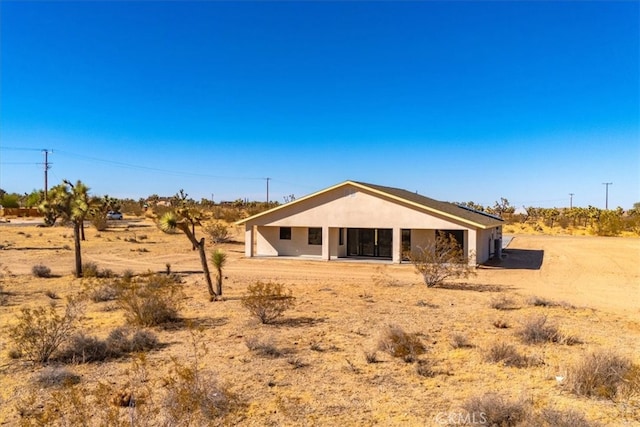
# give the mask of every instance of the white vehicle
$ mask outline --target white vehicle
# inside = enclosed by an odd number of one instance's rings
[[[107,214],[106,218],[109,220],[122,220],[123,218],[123,217],[122,213],[113,211],[109,211]]]

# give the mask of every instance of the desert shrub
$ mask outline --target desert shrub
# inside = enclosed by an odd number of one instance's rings
[[[211,241],[215,244],[223,243],[229,241],[229,230],[228,226],[220,222],[213,223],[208,223],[203,226],[203,230],[209,237]]]
[[[157,348],[159,344],[157,337],[154,333],[144,330],[133,330],[127,327],[120,327],[111,331],[106,341],[106,343],[111,353],[115,356],[135,352],[141,352],[151,350]]]
[[[568,371],[565,383],[569,390],[578,395],[600,398],[612,398],[622,395],[634,394],[640,392],[640,366],[633,364],[629,359],[610,351],[598,351],[586,355]]]
[[[44,278],[50,278],[51,276],[51,269],[48,267],[44,265],[40,264],[32,266],[32,273],[35,277]]]
[[[108,222],[106,217],[106,213],[99,212],[94,215],[93,215],[91,219],[91,223],[97,231],[104,231],[106,230],[108,226]]]
[[[365,352],[365,359],[368,364],[374,364],[379,362],[379,360],[377,356],[377,351],[373,350],[374,351],[369,351]]]
[[[521,355],[514,346],[503,342],[499,342],[490,347],[486,355],[486,361],[494,363],[501,363],[505,366],[515,367],[520,368],[528,366],[530,363],[526,356]]]
[[[277,348],[272,339],[270,338],[263,340],[259,338],[254,336],[255,337],[249,337],[244,341],[248,349],[260,355],[273,358],[277,358],[282,356],[284,352]]]
[[[518,424],[518,427],[597,427],[598,424],[590,422],[584,418],[582,414],[573,410],[559,410],[551,408],[545,408],[541,411],[533,415],[528,419],[522,423]]]
[[[529,344],[534,344],[548,342],[552,342],[569,345],[572,345],[580,343],[579,338],[561,333],[556,326],[547,324],[547,317],[543,315],[539,315],[537,316],[533,316],[525,321],[521,330],[519,331],[519,335],[523,342]]]
[[[378,347],[379,350],[389,353],[391,356],[400,358],[409,363],[414,361],[420,355],[424,354],[427,350],[425,346],[421,341],[417,334],[409,334],[403,330],[398,326],[389,326],[383,334],[379,342]]]
[[[17,351],[33,362],[46,363],[60,346],[70,338],[75,329],[83,311],[82,305],[78,299],[69,298],[63,314],[60,314],[53,304],[48,307],[29,308],[25,307],[21,308],[21,312],[17,317],[17,323],[9,328],[9,338],[15,343]]]
[[[111,331],[111,332],[106,340],[101,340],[96,337],[91,337],[81,333],[74,335],[69,341],[66,347],[56,359],[63,362],[70,363],[87,363],[103,361],[109,358],[118,358],[131,353],[148,351],[158,347],[159,345],[156,335],[149,331],[141,330],[136,330],[126,327],[120,327]]]
[[[78,384],[80,381],[80,376],[76,374],[64,367],[59,367],[54,366],[50,367],[46,367],[36,376],[36,382],[43,387],[51,387],[68,386],[74,384]]]
[[[165,421],[165,425],[212,425],[215,421],[219,421],[243,405],[241,399],[230,391],[228,387],[219,383],[212,374],[203,369],[200,362],[207,352],[207,348],[203,341],[203,330],[190,330],[191,338],[190,344],[192,348],[191,360],[185,363],[173,359],[174,365],[170,376],[165,379],[166,387],[166,393],[163,400],[163,406]]]
[[[70,363],[86,363],[104,361],[110,355],[105,341],[101,340],[96,337],[89,336],[82,332],[80,332],[71,337],[66,347],[56,359],[63,362]]]
[[[434,241],[423,248],[418,248],[407,255],[414,266],[416,270],[422,277],[427,287],[434,287],[442,284],[448,279],[466,278],[475,273],[473,266],[469,264],[469,260],[465,256],[463,250],[453,235],[442,232],[438,232]]]
[[[450,343],[451,347],[455,349],[460,348],[471,348],[474,346],[469,341],[466,335],[460,334],[454,334],[451,338]]]
[[[94,262],[86,262],[82,264],[82,271],[83,277],[87,278],[94,277],[99,277],[99,270],[97,264]]]
[[[416,372],[419,376],[430,378],[436,376],[437,372],[434,367],[434,362],[430,359],[418,359],[416,365]]]
[[[600,214],[598,219],[594,225],[593,232],[599,236],[618,236],[622,231],[624,227],[623,217],[614,210],[602,210]]]
[[[514,299],[506,295],[501,295],[491,299],[490,303],[490,307],[497,310],[514,310],[519,308],[517,304]]]
[[[97,303],[99,302],[112,301],[116,299],[118,295],[118,288],[114,282],[100,284],[89,291],[89,297],[92,301]]]
[[[117,300],[117,305],[125,311],[125,317],[129,323],[140,326],[154,326],[179,320],[179,312],[183,296],[182,289],[172,276],[154,274],[134,280],[122,280],[118,282],[119,289]]]
[[[493,393],[488,393],[479,397],[473,397],[466,402],[463,407],[468,413],[469,419],[473,420],[475,424],[483,426],[516,427],[529,417],[529,409],[527,404],[522,401],[509,401],[497,394]]]
[[[557,342],[559,338],[559,332],[556,326],[547,324],[547,317],[543,315],[539,315],[537,316],[533,316],[525,321],[522,328],[519,332],[519,335],[523,341],[528,344],[533,344],[545,342]]]
[[[292,295],[291,291],[286,289],[283,284],[274,282],[264,282],[258,281],[253,284],[248,286],[247,293],[241,298],[241,303],[249,312],[260,320],[264,324],[269,324],[282,315],[287,310],[293,307],[295,303],[295,299]]]
[[[529,305],[541,307],[550,307],[558,305],[558,304],[554,302],[544,298],[536,296],[531,296],[527,301]]]

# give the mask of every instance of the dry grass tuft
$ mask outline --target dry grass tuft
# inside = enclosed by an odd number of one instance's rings
[[[32,272],[33,276],[40,278],[50,278],[51,276],[51,269],[45,265],[39,264],[38,265],[34,265],[32,268]]]
[[[439,373],[434,369],[435,363],[430,359],[418,359],[416,365],[416,371],[419,376],[430,378],[434,377]]]
[[[474,345],[470,343],[467,336],[463,334],[458,333],[452,335],[450,340],[450,344],[452,348],[456,349],[461,348],[472,348],[475,346]]]
[[[387,328],[379,342],[378,347],[379,350],[389,353],[391,356],[401,358],[408,363],[415,361],[417,357],[425,353],[427,349],[425,345],[421,341],[417,334],[411,334],[407,333],[398,326],[391,325]]]
[[[64,367],[57,367],[53,366],[51,367],[46,367],[37,375],[36,380],[38,384],[44,387],[54,387],[67,386],[80,383],[81,377]]]
[[[520,308],[514,299],[506,295],[503,295],[492,298],[490,302],[490,307],[497,310],[515,310]]]
[[[497,394],[493,393],[489,393],[482,396],[469,399],[462,407],[468,412],[468,418],[478,425],[487,426],[515,427],[525,420],[529,417],[529,409],[528,404],[522,401],[509,401]]]
[[[276,347],[271,338],[263,340],[259,338],[254,336],[255,337],[249,337],[245,339],[245,343],[248,349],[259,355],[273,358],[277,358],[283,356],[284,352]]]
[[[89,297],[92,301],[97,303],[101,302],[112,301],[116,299],[118,295],[118,287],[116,286],[116,282],[111,281],[107,283],[102,283],[94,287],[89,290]]]
[[[540,307],[554,307],[559,305],[559,304],[550,300],[546,299],[542,297],[534,296],[532,296],[526,300],[529,305]]]
[[[499,342],[491,346],[488,351],[486,357],[486,361],[493,363],[501,363],[505,366],[521,368],[530,366],[530,360],[525,356],[520,354],[514,346],[503,342]]]
[[[379,363],[378,354],[377,356],[377,351],[373,350],[374,351],[369,351],[365,352],[365,359],[368,364],[372,364]]]
[[[555,325],[551,325],[547,323],[547,317],[543,315],[529,317],[524,323],[522,328],[518,333],[523,342],[527,344],[535,344],[549,342],[558,343],[568,345],[574,345],[582,342],[576,337],[561,333]]]
[[[549,408],[544,408],[543,410],[535,414],[522,423],[518,424],[518,427],[597,427],[600,425],[598,424],[587,421],[582,414],[573,410],[560,410]]]
[[[627,396],[636,394],[640,392],[640,366],[633,364],[629,359],[607,350],[603,350],[588,354],[569,370],[565,383],[567,388],[572,392],[578,395],[590,397],[611,399],[620,396]]]

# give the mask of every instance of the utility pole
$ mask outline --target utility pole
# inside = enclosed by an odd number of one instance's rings
[[[570,197],[570,209],[572,209],[572,199],[574,195],[574,193],[569,193]]]
[[[606,183],[601,183],[606,186],[606,195],[605,206],[605,210],[608,210],[608,189],[609,185],[613,185],[613,183],[611,182],[604,182]]]
[[[269,203],[269,182],[271,178],[267,177],[266,179],[265,177],[266,183],[266,201],[268,205]]]
[[[48,199],[48,171],[50,168],[50,164],[48,161],[48,154],[52,151],[50,151],[46,149],[41,150],[44,154],[44,200],[47,201]]]

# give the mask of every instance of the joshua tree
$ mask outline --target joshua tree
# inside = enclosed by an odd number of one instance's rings
[[[190,207],[184,202],[183,205],[174,211],[165,213],[159,220],[158,224],[161,231],[169,233],[178,230],[184,233],[192,244],[194,249],[197,249],[199,252],[201,263],[211,301],[213,301],[217,296],[214,290],[208,267],[205,251],[205,238],[198,240],[195,235],[195,226],[200,224],[203,219],[203,215],[200,210]]]
[[[225,265],[227,260],[227,254],[220,249],[216,249],[212,255],[211,259],[217,271],[217,275],[216,292],[218,296],[222,296],[222,282],[223,280],[222,269]]]
[[[58,217],[73,224],[74,232],[75,264],[75,273],[76,277],[82,277],[81,240],[81,236],[83,233],[83,223],[86,216],[89,211],[88,194],[89,188],[78,179],[75,185],[65,179],[62,184],[56,186],[50,189],[48,200],[42,203],[38,208],[45,214],[45,222],[49,225],[54,225]]]

